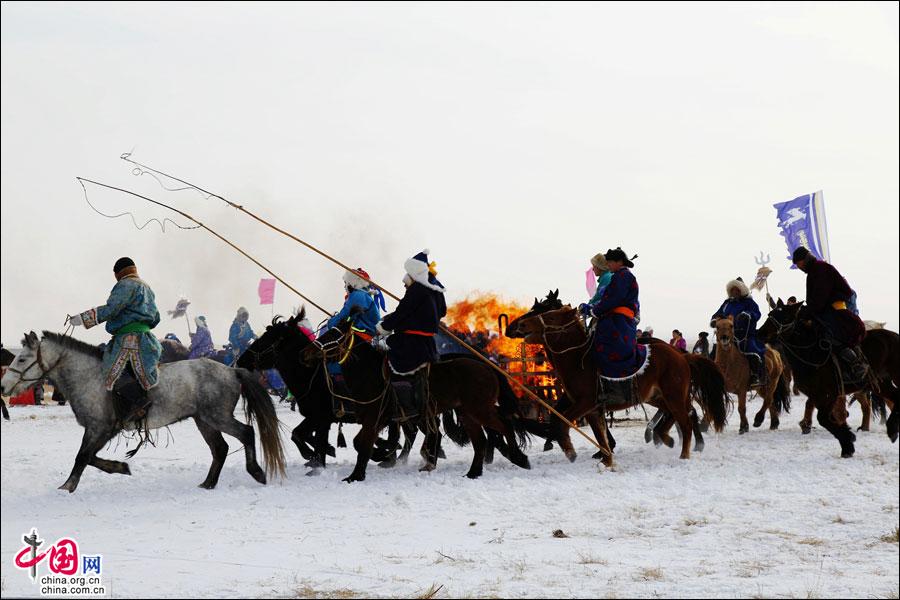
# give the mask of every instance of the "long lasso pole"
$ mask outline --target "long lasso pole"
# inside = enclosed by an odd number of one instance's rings
[[[223,197],[186,181],[139,163],[130,158],[130,153],[121,155],[121,159],[136,165],[139,169],[158,174],[183,184],[205,194],[209,197],[216,198],[273,230],[291,239],[346,270],[352,271],[352,268],[325,252],[295,235],[275,225],[240,205],[230,201]],[[469,344],[462,340],[444,325],[438,324],[441,330],[480,359],[521,389],[531,400],[538,403],[562,420],[595,446],[608,458],[612,458],[611,453],[578,427],[577,423],[568,419],[511,375],[489,360]],[[361,276],[364,280],[382,291],[396,301],[401,300],[398,296],[371,279]],[[136,170],[137,175],[143,174]]]
[[[125,189],[109,185],[85,178],[79,177],[75,177],[83,187],[85,182],[102,187],[125,193],[137,197],[154,204],[170,210],[195,223],[201,228],[207,231],[240,253],[284,285],[300,297],[327,315],[331,316],[331,313],[315,302],[303,294],[298,290],[252,256],[208,226],[204,224],[189,214],[169,205]]]

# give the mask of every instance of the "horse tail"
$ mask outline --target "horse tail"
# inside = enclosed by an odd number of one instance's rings
[[[712,360],[695,354],[685,355],[689,365],[691,374],[691,396],[702,407],[704,414],[704,420],[713,424],[716,432],[722,432],[727,423],[727,416],[730,411],[732,402],[726,390],[724,375]]]
[[[267,392],[260,384],[253,373],[245,369],[235,369],[239,381],[241,385],[241,392],[244,398],[249,421],[252,422],[255,418],[261,444],[266,471],[269,476],[276,474],[285,477],[285,458],[280,433],[280,423],[277,417],[272,399]]]
[[[458,421],[454,410],[447,410],[442,413],[442,420],[445,433],[454,443],[461,447],[467,446],[471,441],[467,432],[463,426]]]
[[[884,397],[879,393],[873,393],[870,391],[866,392],[871,400],[871,406],[873,414],[878,417],[881,424],[885,424],[887,419],[887,410]]]
[[[779,377],[773,396],[773,406],[777,412],[783,411],[789,414],[790,410],[791,400],[790,386],[787,377],[783,371],[782,372]]]
[[[524,419],[519,416],[519,409],[518,398],[515,394],[506,376],[496,373],[499,387],[498,400],[501,418],[511,427],[516,437],[519,448],[522,450],[526,449],[530,444],[531,438],[528,430],[527,419]]]

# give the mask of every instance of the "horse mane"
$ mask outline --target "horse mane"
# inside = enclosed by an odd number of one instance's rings
[[[63,334],[46,331],[42,331],[43,338],[51,341],[63,347],[98,359],[102,359],[104,352],[99,346],[85,342]],[[26,345],[23,339],[23,346],[27,346]]]

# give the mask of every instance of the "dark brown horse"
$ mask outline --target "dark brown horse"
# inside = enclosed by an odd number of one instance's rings
[[[601,379],[589,356],[590,341],[587,333],[575,310],[569,307],[517,319],[515,331],[524,336],[526,343],[542,343],[572,402],[572,406],[562,412],[570,423],[597,409]],[[689,459],[693,429],[691,418],[692,407],[691,388],[692,370],[685,356],[667,344],[653,344],[649,363],[644,371],[634,379],[635,394],[628,400],[611,400],[616,403],[605,405],[604,410],[624,410],[641,402],[645,402],[664,410],[680,428],[682,435],[681,459]],[[719,394],[717,401],[723,405],[713,410],[715,430],[720,431],[725,427],[726,401],[724,394]],[[567,423],[561,423],[560,443],[569,458],[573,460],[576,454],[570,440]],[[608,466],[613,466],[612,454],[606,440],[605,427],[600,442],[604,450],[603,462]]]
[[[847,414],[844,397],[848,394],[868,389],[892,403],[892,410],[887,422],[887,432],[892,442],[898,439],[898,425],[897,402],[900,396],[900,337],[897,333],[882,329],[869,331],[862,343],[862,349],[870,365],[873,378],[860,382],[845,380],[832,350],[832,344],[811,321],[801,318],[802,303],[786,306],[780,299],[759,331],[759,338],[767,342],[778,342],[784,350],[784,356],[791,365],[795,381],[800,391],[813,401],[818,412],[817,419],[840,443],[842,457],[849,458],[855,453],[855,435],[846,422]]]
[[[486,439],[483,428],[494,430],[505,437],[509,461],[525,469],[531,468],[527,457],[520,448],[525,445],[527,434],[515,416],[516,400],[513,394],[501,394],[502,389],[493,370],[475,358],[461,357],[432,364],[429,369],[428,385],[431,407],[426,412],[435,415],[454,409],[473,446],[473,460],[466,477],[476,478],[482,475]],[[303,353],[309,367],[334,358],[340,358],[345,380],[356,403],[357,416],[362,426],[352,443],[358,454],[354,470],[344,481],[351,482],[365,480],[367,466],[379,431],[389,423],[394,413],[394,400],[390,387],[385,355],[357,335],[348,321],[324,334]],[[437,463],[437,450],[441,434],[427,416],[418,425],[426,433],[427,463],[421,470],[432,471]]]

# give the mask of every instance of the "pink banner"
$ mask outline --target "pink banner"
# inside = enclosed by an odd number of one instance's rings
[[[274,298],[276,279],[264,279],[266,278],[260,280],[258,288],[258,293],[261,305],[270,305],[274,303]]]
[[[590,297],[593,297],[596,292],[597,288],[597,277],[594,275],[592,267],[586,271],[586,288]]]

